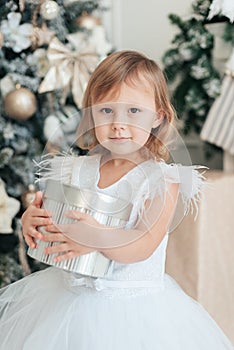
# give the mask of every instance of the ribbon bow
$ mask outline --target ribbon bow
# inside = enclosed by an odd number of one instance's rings
[[[69,281],[67,281],[69,286],[69,287],[73,288],[79,286],[83,286],[94,289],[98,291],[100,291],[106,288],[105,285],[105,283],[102,283],[102,280],[98,278],[94,278],[86,276],[84,277],[79,278],[72,276],[74,275],[69,274]]]
[[[51,41],[48,48],[47,56],[50,63],[50,68],[40,85],[38,91],[40,93],[51,91],[58,89],[63,89],[63,94],[62,103],[64,104],[70,89],[72,92],[74,101],[79,108],[81,108],[82,97],[88,81],[91,74],[95,68],[98,62],[98,56],[91,46],[86,47],[78,52],[70,50],[55,37]]]

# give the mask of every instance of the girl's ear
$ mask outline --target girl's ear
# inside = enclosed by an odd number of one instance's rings
[[[161,108],[160,111],[159,109],[155,115],[155,118],[153,122],[152,128],[156,128],[161,124],[165,117],[165,114],[163,110]]]

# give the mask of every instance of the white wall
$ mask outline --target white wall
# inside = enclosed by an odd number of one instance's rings
[[[172,26],[168,18],[168,14],[173,13],[180,15],[187,15],[192,12],[191,7],[192,0],[176,0],[178,1],[166,0],[161,1],[159,0],[109,0],[112,7],[111,32],[111,39],[117,49],[135,49],[146,54],[159,63],[161,63],[161,59],[165,51],[170,47],[170,43],[176,31],[176,27]]]

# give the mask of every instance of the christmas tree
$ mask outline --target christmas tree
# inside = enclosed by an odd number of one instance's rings
[[[49,153],[66,151],[72,146],[74,152],[80,154],[81,150],[74,145],[74,137],[80,118],[82,96],[90,75],[96,66],[112,49],[105,32],[101,19],[102,13],[109,10],[101,5],[101,1],[67,0],[17,0],[4,1],[0,0],[0,190],[1,194],[0,203],[0,287],[29,273],[29,267],[25,258],[19,219],[33,197],[36,190],[35,183],[35,170],[33,166],[33,160],[38,161],[44,152]]]
[[[209,23],[225,22],[225,29],[221,34],[227,42],[234,42],[234,27],[227,17],[229,13],[223,14],[220,10],[219,6],[214,4],[211,0],[195,0],[192,4],[192,13],[184,18],[174,14],[169,15],[169,19],[173,25],[177,26],[178,32],[173,39],[172,43],[172,47],[165,52],[163,59],[166,74],[173,87],[173,98],[178,114],[181,119],[181,123],[184,134],[188,134],[192,131],[199,134],[203,125],[209,110],[214,101],[220,93],[222,74],[215,69],[213,59],[214,37],[213,33],[209,29]],[[215,6],[218,7],[217,12]]]

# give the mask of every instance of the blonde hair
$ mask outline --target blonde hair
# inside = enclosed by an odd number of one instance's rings
[[[145,146],[158,158],[168,159],[168,152],[165,146],[164,142],[166,139],[167,130],[169,124],[172,124],[175,118],[175,112],[173,107],[170,102],[166,81],[162,71],[156,63],[142,54],[132,50],[116,51],[110,55],[101,62],[90,77],[83,99],[83,108],[86,113],[91,110],[91,106],[99,102],[108,94],[117,94],[123,82],[127,84],[136,86],[138,84],[148,82],[148,86],[154,91],[156,110],[163,114],[164,118],[156,133],[151,133],[151,134]],[[86,134],[79,138],[78,143],[81,148],[91,149],[98,144],[93,127],[92,130],[88,130]],[[87,133],[92,136],[92,143],[87,146],[83,140],[87,140]],[[83,117],[85,119],[85,112]]]

